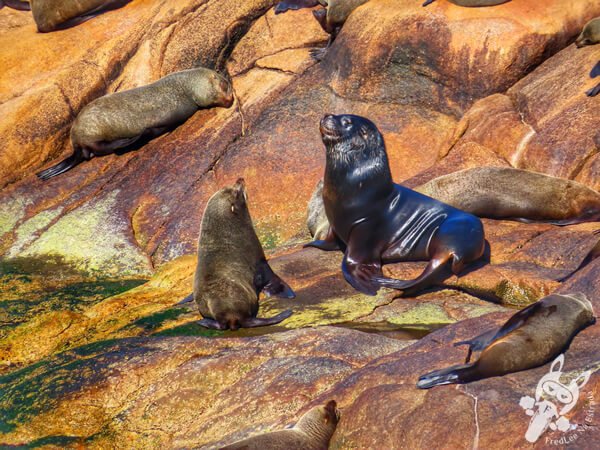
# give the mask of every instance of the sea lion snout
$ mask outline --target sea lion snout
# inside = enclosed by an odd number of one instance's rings
[[[325,142],[335,142],[341,135],[339,128],[339,122],[338,117],[331,114],[327,114],[321,119],[320,124],[320,130],[322,138]]]

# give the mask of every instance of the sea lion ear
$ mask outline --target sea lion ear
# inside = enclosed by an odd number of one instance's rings
[[[245,181],[243,178],[239,178],[236,182],[237,183],[233,186],[233,190],[234,194],[236,200],[240,202],[246,202],[247,200],[247,195],[245,187]]]

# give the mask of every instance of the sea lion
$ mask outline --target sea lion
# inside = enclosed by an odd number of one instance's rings
[[[585,24],[580,34],[575,42],[577,48],[579,48],[590,45],[594,45],[600,43],[600,16],[591,20]]]
[[[599,82],[596,86],[586,91],[586,95],[590,97],[593,97],[600,93],[600,84]],[[600,61],[593,67],[590,73],[590,78],[594,78],[600,76]]]
[[[58,164],[37,174],[43,181],[69,170],[81,162],[96,156],[108,155],[119,149],[130,146],[141,139],[150,139],[174,128],[184,122],[199,109],[217,106],[230,107],[233,103],[233,95],[230,83],[216,72],[205,68],[196,68],[170,74],[151,84],[133,89],[106,95],[91,102],[80,111],[72,125],[70,135],[73,150],[73,154]]]
[[[17,0],[0,0],[0,9],[4,6],[17,10],[26,11],[30,11],[31,7],[29,1]]]
[[[499,5],[511,1],[509,0],[447,0],[459,6],[470,7],[482,7]],[[421,5],[424,7],[434,2],[436,0],[427,0]]]
[[[325,405],[314,407],[303,415],[293,428],[266,433],[247,438],[221,448],[221,450],[289,450],[293,449],[312,450],[328,450],[329,442],[334,433],[341,414],[336,407],[336,403],[333,399]]]
[[[329,39],[325,48],[317,49],[311,51],[312,57],[318,61],[322,60],[328,48],[331,46],[346,20],[355,9],[369,0],[321,0],[320,3],[327,7],[324,9],[320,9],[312,13],[325,32],[329,34]]]
[[[132,0],[30,0],[32,13],[39,32],[49,32],[74,26],[84,22],[105,11],[122,7]]]
[[[254,229],[247,205],[247,197],[244,180],[239,178],[234,186],[221,189],[210,198],[206,206],[202,221],[198,247],[198,262],[194,280],[193,296],[203,317],[199,324],[208,328],[220,330],[256,327],[277,324],[290,316],[292,313],[289,309],[269,319],[257,318],[259,293],[263,291],[267,296],[275,296],[285,298],[294,298],[295,294],[289,286],[273,272],[266,259],[261,245]]]
[[[480,258],[484,251],[484,232],[480,219],[422,194],[393,183],[383,137],[375,125],[365,118],[351,115],[327,115],[321,120],[320,129],[326,152],[326,163],[323,192],[325,211],[330,224],[326,239],[314,241],[305,245],[327,250],[345,249],[342,271],[346,280],[356,289],[373,296],[381,286],[408,291],[422,289],[436,282],[449,265],[453,273],[458,274],[467,264]],[[416,260],[429,260],[427,267],[417,279],[404,281],[383,277],[382,264]]]
[[[552,360],[565,350],[579,331],[595,323],[595,319],[592,305],[583,293],[565,295],[557,294],[550,295],[516,313],[498,330],[492,330],[470,340],[459,342],[453,345],[469,345],[468,353],[464,364],[431,372],[420,377],[416,387],[426,389],[443,384],[464,383],[538,367]],[[481,351],[479,359],[473,363],[469,363],[473,351]]]
[[[279,2],[275,7],[275,14],[280,14],[285,12],[289,10],[297,10],[305,8],[310,8],[316,6],[324,0],[285,0]]]
[[[480,167],[462,170],[441,176],[414,189],[419,192],[477,216],[496,219],[509,219],[527,222],[545,222],[557,225],[568,225],[585,222],[600,221],[600,194],[584,185],[574,181],[525,170],[505,167]]]
[[[322,194],[323,188],[323,180],[320,180],[316,188],[311,197],[307,211],[307,226],[312,237],[316,240],[321,240],[326,238],[329,227],[329,223],[325,211]]]

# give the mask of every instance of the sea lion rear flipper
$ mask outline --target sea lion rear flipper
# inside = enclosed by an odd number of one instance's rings
[[[53,177],[63,173],[71,169],[84,160],[78,152],[77,152],[65,159],[61,162],[55,165],[36,174],[39,178],[45,181]]]
[[[421,389],[428,389],[436,386],[448,384],[458,384],[475,380],[469,375],[473,366],[472,364],[466,364],[464,365],[458,365],[430,372],[424,375],[420,376],[416,386]]]
[[[254,285],[258,291],[262,291],[269,297],[274,296],[282,298],[294,298],[295,294],[288,284],[285,282],[277,275],[273,271],[265,259],[258,264],[254,278]]]
[[[427,0],[421,5],[424,7],[434,2],[436,0]]]
[[[268,326],[277,324],[290,317],[294,313],[290,310],[286,310],[273,317],[269,318],[256,318],[258,317],[250,318],[245,318],[240,320],[240,325],[245,328],[259,327],[264,326]]]
[[[594,67],[592,69],[590,73],[590,78],[594,78],[598,76],[600,76],[600,61],[598,61]]]
[[[304,248],[309,247],[314,247],[326,251],[342,250],[340,243],[333,230],[330,225],[327,234],[325,238],[321,240],[316,240],[303,245]]]
[[[289,10],[296,10],[313,7],[319,4],[319,0],[285,0],[279,2],[275,7],[275,14],[283,13]]]
[[[594,97],[600,93],[600,82],[599,84],[587,91],[586,90],[586,95],[589,97]]]
[[[29,3],[24,1],[16,0],[5,0],[2,2],[0,2],[0,8],[3,2],[6,6],[16,10],[25,11],[30,11],[31,7]]]
[[[201,326],[210,329],[220,330],[224,330],[227,328],[226,326],[221,324],[217,321],[213,319],[205,318],[201,320],[196,322]]]
[[[174,306],[178,306],[183,305],[187,303],[192,302],[194,299],[194,295],[195,294],[191,293],[182,300],[174,305]]]

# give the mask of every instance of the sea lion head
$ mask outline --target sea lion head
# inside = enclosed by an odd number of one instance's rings
[[[578,49],[579,48],[590,45],[594,45],[600,43],[600,18],[595,18],[587,23],[580,34],[575,43]]]
[[[229,107],[233,104],[234,100],[233,90],[230,82],[216,71],[204,68],[198,68],[189,70],[190,77],[189,84],[191,91],[191,95],[194,101],[199,107],[203,108],[215,106]]]
[[[383,138],[376,126],[369,120],[360,116],[350,115],[333,115],[329,114],[324,116],[320,123],[320,130],[323,142],[327,150],[327,160],[341,161],[355,165],[366,160],[375,159],[384,159],[387,165],[387,158]]]
[[[294,428],[302,430],[305,433],[324,443],[323,448],[327,448],[329,441],[333,435],[340,419],[340,412],[337,408],[337,404],[334,400],[330,400],[324,405],[318,406],[311,409],[302,416]]]
[[[248,198],[245,187],[245,182],[243,178],[239,178],[233,186],[223,188],[215,193],[209,200],[204,215],[205,219],[207,218],[213,223],[217,223],[228,228],[237,223],[251,223],[251,221],[247,205]]]

